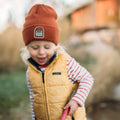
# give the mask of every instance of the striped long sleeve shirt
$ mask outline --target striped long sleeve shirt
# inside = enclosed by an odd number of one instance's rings
[[[81,107],[85,102],[86,99],[88,95],[90,90],[92,87],[94,80],[90,73],[83,67],[77,62],[76,62],[74,58],[70,57],[68,57],[67,60],[67,74],[69,79],[71,83],[78,82],[79,86],[77,91],[75,95],[72,98],[72,100],[76,101]],[[30,96],[30,100],[32,111],[32,116],[33,120],[34,120],[35,117],[33,109],[33,103],[34,101],[33,96],[33,92],[32,88],[30,84],[30,82],[28,78],[28,70],[26,73],[27,83],[27,84],[29,91]],[[46,67],[47,66],[42,66],[40,67],[42,71],[44,71]]]

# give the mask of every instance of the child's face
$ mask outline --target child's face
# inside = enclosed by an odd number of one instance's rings
[[[31,56],[33,60],[39,64],[40,65],[44,65],[49,63],[50,58],[54,55],[56,47],[54,43],[47,41],[33,41],[28,45],[28,49]]]

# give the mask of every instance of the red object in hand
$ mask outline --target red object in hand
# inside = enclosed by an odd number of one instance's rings
[[[60,119],[61,120],[65,120],[66,116],[68,115],[69,109],[68,107],[67,109],[65,109]]]

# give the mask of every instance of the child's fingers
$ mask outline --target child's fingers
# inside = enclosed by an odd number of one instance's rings
[[[69,111],[68,115],[71,115],[75,112],[76,108],[75,110],[72,106]]]
[[[78,106],[78,105],[75,101],[71,100],[68,104],[70,109],[68,114],[71,115],[77,110]]]
[[[69,102],[64,108],[65,109],[69,108],[70,106]]]

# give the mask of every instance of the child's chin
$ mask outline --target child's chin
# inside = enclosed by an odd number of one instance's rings
[[[39,65],[45,65],[47,63],[40,63],[39,61]]]

